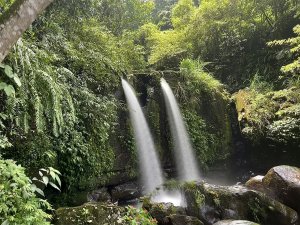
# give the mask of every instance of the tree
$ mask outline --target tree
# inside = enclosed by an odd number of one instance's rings
[[[10,8],[1,16],[0,21],[0,62],[4,61],[3,60],[9,52],[11,48],[17,41],[23,33],[32,23],[37,17],[53,0],[41,0],[37,1],[33,0],[16,0]]]
[[[268,43],[269,46],[284,46],[288,48],[283,50],[278,53],[277,58],[281,60],[287,56],[288,56],[289,60],[289,64],[286,65],[281,68],[281,72],[282,72],[290,77],[294,78],[299,79],[300,71],[300,25],[296,25],[293,30],[296,35],[296,37],[280,40],[276,40]]]

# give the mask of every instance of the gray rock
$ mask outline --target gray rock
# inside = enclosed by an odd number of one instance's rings
[[[205,223],[210,225],[224,219],[257,221],[265,225],[293,225],[297,224],[298,220],[297,212],[292,209],[269,197],[262,193],[248,189],[242,186],[223,186],[211,185],[204,183],[199,183],[195,184],[187,184],[184,188],[185,195],[187,203],[187,215],[195,216]]]
[[[137,198],[141,196],[141,192],[138,184],[134,182],[129,182],[131,183],[127,183],[119,185],[113,188],[111,192],[112,197],[113,201],[124,201],[131,200]]]
[[[284,166],[280,166],[274,167],[270,170],[268,172],[263,179],[263,185],[268,190],[268,194],[272,196],[281,202],[294,209],[300,213],[300,169],[296,167],[287,166],[283,165]]]
[[[245,184],[246,187],[253,190],[259,191],[265,193],[266,191],[263,185],[262,179],[263,181],[264,176],[259,175],[254,177],[253,177],[248,180]]]
[[[54,225],[77,225],[81,224],[98,225],[105,225],[103,224],[112,225],[123,225],[128,224],[123,221],[122,217],[126,214],[126,209],[118,206],[105,204],[102,203],[94,204],[89,203],[78,207],[72,207],[60,208],[56,210],[55,214],[54,221],[53,220]]]
[[[108,192],[107,188],[100,188],[102,189],[95,190],[91,192],[90,191],[87,195],[87,198],[88,202],[107,202],[111,201],[111,197],[109,193]]]
[[[215,225],[259,225],[259,224],[252,222],[244,220],[224,220],[220,221],[214,224]]]

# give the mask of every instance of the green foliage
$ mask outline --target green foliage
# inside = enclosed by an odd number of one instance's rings
[[[159,31],[158,26],[150,23],[141,27],[139,32],[141,37],[146,40],[146,46],[150,54],[149,58],[148,60],[149,64],[154,64],[163,59],[170,56],[175,55],[178,53],[187,51],[189,47],[189,43],[186,43],[185,40],[184,32],[180,30],[168,30],[163,32]]]
[[[46,63],[52,61],[52,57],[43,50],[38,49],[36,45],[19,40],[17,45],[15,47],[14,55],[10,56],[14,58],[14,69],[20,75],[23,85],[19,88],[19,92],[15,99],[8,99],[7,103],[8,113],[14,115],[15,124],[20,127],[25,134],[35,129],[38,133],[44,132],[50,123],[52,126],[52,133],[56,136],[63,132],[63,128],[65,123],[63,116],[63,111],[62,107],[64,100],[71,110],[74,108],[73,103],[68,97],[70,95],[67,87],[60,83],[59,78],[61,76],[57,71],[57,69]]]
[[[250,89],[254,90],[258,92],[264,93],[272,91],[274,89],[273,85],[269,82],[265,81],[263,77],[258,75],[259,74],[255,74],[251,81],[250,85]]]
[[[0,0],[0,15],[8,9],[9,9],[9,8],[13,3],[15,0]]]
[[[128,0],[124,1],[114,0],[79,0],[69,4],[68,0],[54,2],[51,8],[47,13],[50,19],[54,19],[66,29],[80,29],[81,23],[87,20],[96,19],[98,23],[104,26],[110,30],[113,34],[119,36],[123,34],[123,32],[136,30],[137,28],[151,19],[151,13],[154,7],[153,1]],[[68,26],[72,25],[72,27]]]
[[[281,72],[282,72],[287,75],[292,77],[295,79],[299,79],[300,71],[300,25],[298,25],[294,27],[294,33],[298,36],[287,39],[273,41],[268,43],[269,46],[285,46],[289,47],[289,49],[285,49],[279,52],[277,56],[278,59],[282,59],[283,55],[287,56],[293,60],[292,62],[286,65],[281,68]]]
[[[196,90],[198,92],[203,90],[211,94],[215,93],[216,92],[222,93],[224,91],[224,87],[219,80],[215,79],[212,75],[204,71],[204,66],[209,63],[202,63],[199,61],[197,61],[189,59],[186,59],[182,61],[180,66],[180,70],[183,75],[183,76],[190,77],[193,83],[191,83]],[[199,89],[196,89],[195,85],[197,85]]]
[[[156,225],[157,223],[157,221],[151,217],[151,215],[144,209],[140,209],[129,206],[130,207],[126,207],[127,213],[126,211],[126,215],[123,218],[123,220],[127,222],[131,225]]]
[[[0,64],[0,74],[1,78],[0,87],[0,91],[3,90],[8,97],[15,97],[15,89],[13,85],[20,87],[21,86],[21,82],[17,74],[13,73],[13,71],[11,67],[7,65],[4,65]]]
[[[57,170],[51,167],[49,167],[46,169],[43,168],[39,169],[39,178],[34,177],[32,180],[35,181],[37,181],[44,185],[45,187],[49,185],[59,191],[60,191],[61,186],[61,182],[60,177],[61,173]],[[33,187],[37,189],[35,190],[44,197],[44,193],[39,189],[35,186]],[[57,184],[59,185],[56,185]]]
[[[106,0],[102,1],[99,5],[100,16],[99,20],[103,22],[113,33],[118,35],[123,33],[121,31],[128,30],[135,30],[139,28],[139,27],[147,22],[151,19],[151,15],[154,5],[152,1],[129,0],[125,1],[111,0]]]
[[[299,142],[299,120],[300,110],[299,105],[300,101],[299,90],[295,87],[278,91],[272,91],[263,94],[255,91],[241,91],[236,95],[237,109],[239,113],[239,119],[241,123],[243,133],[250,139],[259,144],[263,137],[283,145],[297,146]]]
[[[228,105],[228,94],[221,83],[210,74],[204,71],[206,63],[189,59],[182,60],[180,69],[182,78],[186,82],[178,84],[178,87],[174,89],[180,101],[183,108],[183,113],[194,148],[197,152],[199,157],[199,161],[203,169],[218,160],[226,159],[229,155],[231,150],[231,134],[230,119]]]
[[[161,30],[171,29],[172,28],[171,17],[171,13],[173,5],[178,1],[176,0],[167,0],[163,1],[159,0],[154,0],[155,4],[155,7],[153,13],[153,21],[158,25]]]
[[[172,19],[171,17],[172,23],[175,29],[183,29],[186,25],[190,23],[196,11],[196,7],[194,6],[194,2],[191,0],[179,0],[178,2],[172,10]]]
[[[25,174],[24,168],[15,164],[15,162],[8,160],[0,160],[0,223],[4,225],[17,225],[21,224],[28,225],[44,225],[51,224],[47,221],[52,217],[41,210],[44,208],[51,211],[51,206],[45,201],[37,198],[34,193],[34,191],[31,186],[31,181]]]
[[[183,113],[188,129],[191,140],[193,144],[193,148],[194,148],[198,157],[198,161],[203,169],[214,162],[218,159],[222,158],[226,158],[226,155],[220,156],[218,149],[221,143],[216,134],[211,133],[207,126],[205,122],[197,113],[190,110],[185,110]]]
[[[153,6],[152,2],[141,2],[136,0],[120,2],[90,0],[88,1],[77,1],[71,4],[64,1],[57,1],[39,18],[16,45],[6,61],[12,68],[13,74],[18,74],[22,83],[21,87],[13,83],[7,83],[14,86],[16,90],[16,98],[3,98],[5,103],[0,109],[6,117],[1,128],[1,146],[9,147],[3,153],[4,158],[13,158],[26,167],[32,173],[42,167],[45,168],[51,166],[59,169],[62,173],[62,178],[68,191],[80,186],[84,188],[104,183],[111,176],[115,160],[114,144],[113,142],[118,113],[120,106],[114,95],[119,88],[120,76],[136,69],[144,68],[143,48],[134,42],[135,33],[129,32],[147,20]],[[115,9],[114,14],[109,11],[95,9]],[[8,140],[13,140],[14,146],[9,145]],[[115,22],[111,23],[111,16],[115,16]],[[119,16],[123,18],[119,28]],[[8,77],[7,81],[15,81]]]
[[[173,7],[171,17],[172,24],[167,26],[168,30],[164,29],[161,32],[158,28],[153,32],[147,33],[145,46],[150,49],[148,60],[150,64],[155,63],[164,58],[175,56],[180,52],[186,52],[186,55],[195,59],[199,58],[205,61],[212,62],[206,67],[219,78],[229,84],[231,89],[235,89],[241,86],[248,85],[248,83],[256,73],[265,75],[265,80],[275,82],[278,77],[278,70],[282,64],[281,63],[275,64],[274,50],[269,49],[265,47],[267,42],[280,37],[290,37],[292,27],[299,23],[299,5],[294,1],[284,1],[286,0],[274,1],[269,0],[263,1],[240,1],[234,2],[227,0],[207,0],[201,1],[199,7],[191,0],[181,0]],[[140,29],[145,32],[145,26]]]

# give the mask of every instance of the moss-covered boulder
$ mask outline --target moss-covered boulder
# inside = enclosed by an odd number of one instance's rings
[[[275,200],[274,200],[259,192],[253,191],[241,186],[222,186],[210,185],[206,183],[194,183],[185,185],[184,190],[187,203],[187,215],[196,216],[206,224],[213,224],[221,220],[227,219],[240,220],[248,220],[253,221],[267,225],[292,225],[297,224],[298,220],[297,212]]]
[[[220,221],[214,224],[215,225],[258,225],[260,224],[244,220],[224,220]]]
[[[119,225],[126,224],[123,219],[126,212],[126,208],[113,205],[104,204],[98,203],[100,204],[89,204],[91,203],[77,207],[67,208],[60,208],[56,210],[54,224],[57,225],[87,225],[85,224],[94,225]]]
[[[151,202],[147,199],[145,199],[143,204],[143,208],[144,208],[148,211],[151,216],[157,220],[159,224],[166,225],[170,224],[169,223],[170,218],[168,217],[171,215],[186,215],[185,209],[181,207],[177,207],[175,206],[171,203],[155,203]]]
[[[277,199],[281,202],[296,210],[298,212],[300,212],[300,169],[296,167],[287,166],[284,165],[275,167],[271,168],[262,180],[264,186],[267,190],[269,194]]]

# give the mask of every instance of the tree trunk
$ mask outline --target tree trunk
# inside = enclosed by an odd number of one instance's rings
[[[3,14],[0,19],[0,64],[9,52],[11,48],[17,41],[23,33],[32,23],[37,17],[53,0],[16,0],[13,4],[8,11]]]

